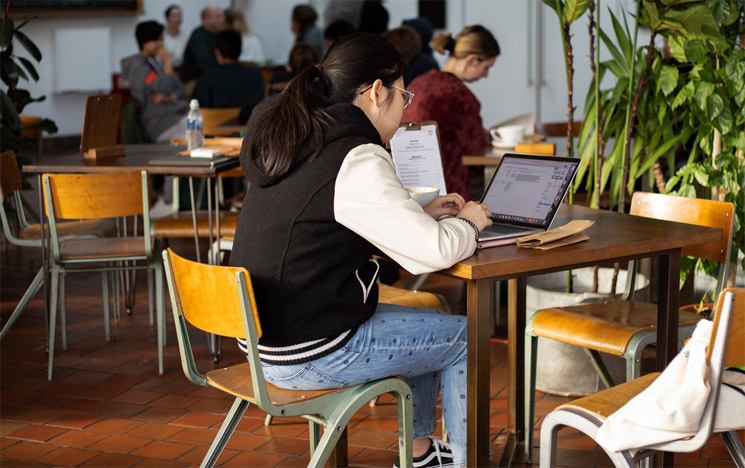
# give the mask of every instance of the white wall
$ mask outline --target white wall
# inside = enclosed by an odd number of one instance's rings
[[[502,53],[487,78],[469,85],[482,103],[482,115],[485,126],[489,126],[518,114],[536,111],[535,87],[536,19],[537,8],[543,8],[543,59],[544,81],[541,96],[541,121],[566,121],[566,83],[560,35],[555,13],[538,0],[447,0],[447,30],[456,34],[464,25],[481,24],[491,31],[499,42]],[[85,94],[54,94],[54,29],[64,27],[110,27],[112,32],[111,73],[120,71],[120,59],[138,52],[133,30],[139,21],[151,19],[164,22],[163,12],[174,0],[143,0],[144,14],[128,16],[102,16],[86,18],[35,18],[23,30],[37,43],[44,57],[38,68],[41,81],[27,85],[33,96],[46,95],[46,102],[30,104],[23,113],[51,118],[58,124],[60,135],[79,135],[82,129]],[[234,5],[244,11],[250,27],[260,37],[268,59],[274,63],[284,63],[294,40],[289,28],[291,9],[302,0],[233,0]],[[587,26],[586,17],[574,24],[572,31],[575,54],[575,119],[582,119],[584,98],[590,79]],[[390,28],[401,24],[401,20],[417,16],[417,0],[386,0],[385,5],[390,15]],[[177,0],[184,12],[183,31],[188,32],[199,25],[199,13],[206,2],[194,0]],[[622,6],[630,11],[634,5],[633,0],[604,0],[602,4],[601,25],[610,30],[609,7],[618,15]],[[326,0],[311,0],[321,19]],[[231,5],[231,0],[211,0],[211,2],[226,7]],[[79,53],[84,54],[87,46],[81,43]],[[435,54],[443,63],[446,58]],[[602,51],[601,60],[608,52]],[[640,43],[646,40],[640,34]]]

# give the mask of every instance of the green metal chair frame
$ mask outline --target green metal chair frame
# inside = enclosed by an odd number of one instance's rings
[[[21,247],[42,248],[40,224],[28,222],[21,194],[22,182],[14,151],[9,151],[2,154],[1,159],[2,173],[0,185],[0,220],[5,238],[11,244]],[[61,239],[106,237],[116,234],[116,226],[112,223],[92,222],[66,222],[59,225]],[[43,265],[38,271],[0,333],[0,342],[5,337],[12,326],[17,320],[32,298],[37,294],[44,282]],[[12,231],[9,213],[5,209],[5,201],[11,201],[15,209],[15,217],[19,228],[17,234]]]
[[[213,467],[251,402],[271,416],[300,416],[309,420],[311,458],[308,467],[323,467],[351,418],[359,408],[378,395],[390,393],[396,397],[398,409],[400,459],[402,467],[412,467],[413,408],[410,389],[404,381],[394,376],[344,388],[319,391],[293,390],[280,389],[265,381],[257,347],[262,333],[249,272],[242,268],[201,264],[184,259],[167,249],[162,252],[176,327],[183,370],[187,378],[197,385],[214,387],[237,397],[202,462],[201,467]],[[248,351],[248,363],[213,370],[204,375],[198,371],[193,353],[187,328],[187,321],[202,331],[237,338],[246,338]]]
[[[635,468],[639,462],[644,466],[650,466],[651,457],[656,451],[677,452],[692,452],[700,449],[708,442],[713,432],[723,371],[726,367],[745,365],[745,339],[743,329],[745,321],[745,288],[726,288],[718,298],[707,359],[710,365],[709,385],[711,389],[698,430],[693,436],[638,449],[618,452],[611,451],[602,446],[616,467]],[[651,374],[558,407],[546,416],[541,429],[540,454],[540,468],[556,467],[558,431],[565,426],[575,428],[595,440],[599,429],[607,417],[648,386],[660,374]],[[745,448],[736,431],[719,432],[737,467],[745,468]]]
[[[525,374],[525,453],[529,460],[532,455],[533,430],[535,415],[535,395],[536,369],[538,349],[538,335],[534,334],[533,322],[545,309],[535,312],[527,321],[525,331],[525,360],[527,367]],[[715,243],[722,246],[711,256],[705,257],[719,262],[715,300],[726,285],[729,269],[729,262],[734,222],[734,207],[733,203],[699,199],[685,199],[707,205],[709,209],[725,215],[705,226],[723,228],[723,240]],[[626,361],[626,381],[630,381],[639,377],[641,372],[641,362],[643,350],[650,345],[657,342],[656,327],[637,330],[621,355]],[[670,195],[636,192],[632,198],[631,214],[646,216],[645,211],[656,204],[676,204],[684,198]],[[585,351],[591,359],[592,364],[607,389],[614,385],[613,380],[602,361],[599,350],[585,347]],[[629,262],[625,287],[621,301],[632,301],[635,290],[637,259]],[[676,222],[685,222],[692,217],[689,213],[671,211],[655,218]],[[695,328],[695,323],[679,325],[679,349]],[[577,311],[582,308],[589,310],[596,307],[604,307],[603,303],[574,306],[570,313],[576,316],[578,322],[584,320],[584,313]]]
[[[131,171],[127,172],[93,174],[46,174],[42,176],[47,215],[49,220],[51,243],[51,285],[48,372],[48,380],[52,379],[57,313],[57,303],[59,294],[61,328],[65,329],[66,314],[65,307],[65,274],[86,272],[101,272],[103,294],[105,337],[108,342],[111,338],[107,272],[148,270],[149,307],[151,318],[153,314],[153,302],[156,303],[157,313],[156,319],[159,374],[163,375],[163,349],[165,342],[165,302],[162,267],[158,257],[153,254],[153,250],[158,251],[159,247],[153,245],[149,229],[144,229],[144,235],[126,238],[86,240],[85,249],[97,254],[69,256],[65,254],[66,243],[74,243],[79,241],[62,239],[58,231],[58,217],[63,218],[71,202],[66,197],[88,197],[92,206],[74,208],[75,217],[83,219],[118,218],[143,215],[143,226],[149,226],[149,185],[147,171]],[[56,184],[77,184],[85,186],[80,182],[98,180],[93,189],[80,189],[62,194]],[[126,207],[114,206],[113,200],[126,200]],[[62,333],[63,349],[67,349],[66,334]],[[95,201],[99,198],[107,197],[105,202]],[[153,299],[153,283],[155,283],[155,301]],[[101,208],[108,201],[108,206]],[[119,243],[112,246],[112,241]]]

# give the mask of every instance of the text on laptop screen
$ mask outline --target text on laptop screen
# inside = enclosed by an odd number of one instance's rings
[[[561,199],[574,174],[577,162],[549,158],[545,159],[514,158],[504,157],[488,188],[483,200],[495,216],[494,220],[500,220],[544,226],[549,222],[551,213],[556,210],[561,203]]]

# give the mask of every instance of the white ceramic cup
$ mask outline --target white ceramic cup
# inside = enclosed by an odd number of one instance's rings
[[[521,125],[506,125],[490,130],[494,145],[495,144],[505,146],[514,146],[522,140],[525,132],[525,126]]]
[[[410,193],[412,198],[416,201],[422,206],[426,205],[433,200],[439,195],[439,189],[436,187],[410,187],[405,189]]]

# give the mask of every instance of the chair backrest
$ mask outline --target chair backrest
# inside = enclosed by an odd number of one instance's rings
[[[143,226],[149,226],[149,187],[147,171],[135,171],[83,174],[44,174],[42,178],[46,211],[49,221],[52,252],[56,259],[59,259],[59,238],[57,234],[56,224],[58,219],[91,219],[114,218],[143,215]],[[150,253],[150,229],[145,228],[144,233],[146,249]]]
[[[110,94],[108,95],[102,95],[88,96],[86,100],[85,114],[80,147],[81,152],[87,152],[89,149],[111,147],[116,146],[117,138],[120,128],[121,106],[122,94]]]
[[[693,246],[682,249],[682,254],[724,263],[728,261],[731,242],[734,218],[734,205],[729,202],[724,202],[702,199],[698,199],[652,193],[638,192],[633,194],[630,212],[633,215],[723,229],[722,240]]]
[[[249,272],[245,268],[212,265],[194,262],[178,256],[170,248],[163,251],[164,268],[171,298],[183,370],[188,379],[200,385],[206,385],[206,378],[197,370],[186,326],[186,321],[201,330],[218,335],[246,339],[254,387],[254,394],[258,400],[269,401],[267,395],[257,347],[262,332]]]
[[[710,439],[714,426],[714,420],[716,415],[723,371],[728,367],[745,365],[745,288],[727,288],[722,291],[717,300],[713,321],[712,333],[707,351],[707,360],[710,365],[709,385],[711,389],[698,430],[692,437],[661,444],[651,447],[655,450],[678,451],[693,451],[703,446]]]
[[[568,122],[535,123],[535,132],[546,137],[566,137],[567,133],[567,128]],[[572,129],[572,135],[575,137],[579,136],[580,130],[581,132],[582,121],[574,121]]]
[[[514,152],[518,154],[530,154],[551,156],[555,156],[556,147],[555,143],[540,142],[538,143],[520,143],[516,144]]]
[[[219,125],[238,117],[240,110],[239,106],[234,108],[202,108],[200,109],[203,119],[203,128],[205,136],[228,136],[232,135],[232,132],[228,130],[220,130],[217,128]]]
[[[4,234],[11,243],[17,245],[32,245],[27,241],[20,240],[12,231],[4,203],[7,200],[13,199],[15,204],[16,216],[21,230],[29,225],[26,219],[25,211],[20,191],[22,187],[22,181],[20,171],[17,165],[17,160],[14,151],[7,151],[0,154],[0,221],[2,224]]]

